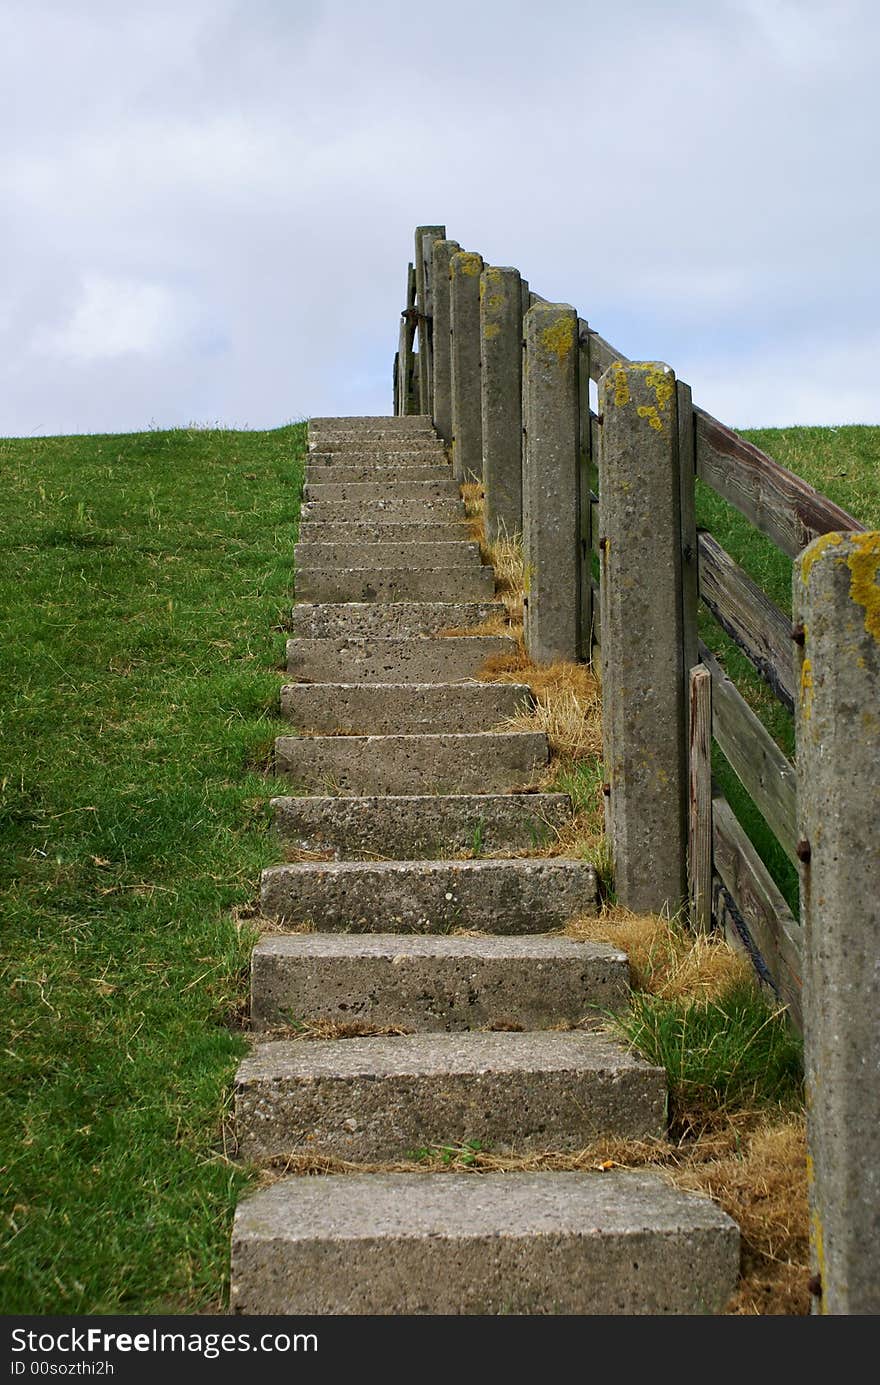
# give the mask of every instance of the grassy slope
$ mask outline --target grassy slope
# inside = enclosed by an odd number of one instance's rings
[[[794,471],[869,527],[880,527],[880,427],[855,425],[832,428],[807,427],[745,431],[743,435],[783,465]],[[792,562],[761,536],[735,510],[703,486],[698,486],[698,523],[707,528],[786,612],[791,610]],[[794,755],[794,722],[754,672],[746,659],[707,615],[701,623],[701,634],[709,645],[723,654],[725,665],[749,702],[787,754]],[[716,757],[716,771],[730,802],[786,895],[793,910],[798,913],[796,872],[719,753]]]
[[[219,1302],[227,1271],[229,1218],[242,1177],[222,1154],[222,1119],[231,1075],[244,1043],[229,1024],[243,1004],[250,939],[239,939],[230,910],[253,899],[260,868],[271,854],[265,805],[271,786],[259,771],[271,747],[291,564],[304,429],[292,426],[269,433],[186,430],[135,435],[0,442],[2,528],[2,734],[0,857],[4,903],[4,1090],[9,1093],[0,1129],[0,1166],[6,1201],[0,1312],[72,1312],[188,1310]]]

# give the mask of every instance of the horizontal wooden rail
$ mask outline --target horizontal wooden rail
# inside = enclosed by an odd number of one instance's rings
[[[696,470],[697,476],[742,513],[757,529],[792,558],[815,538],[830,531],[862,531],[864,526],[833,502],[816,491],[806,482],[707,413],[695,406]]]
[[[767,595],[743,570],[707,530],[698,533],[699,562],[698,569],[698,594],[715,619],[743,652],[774,693],[790,712],[794,710],[795,682],[791,622]]]
[[[714,865],[724,890],[716,892],[714,913],[729,934],[733,932],[747,944],[750,940],[753,961],[761,961],[783,1003],[787,1005],[796,1027],[802,1030],[802,931],[723,794],[715,794],[712,801]],[[743,926],[749,937],[743,939]]]
[[[699,646],[700,657],[712,676],[713,736],[739,779],[791,860],[797,866],[797,814],[796,771],[709,650],[702,642]]]

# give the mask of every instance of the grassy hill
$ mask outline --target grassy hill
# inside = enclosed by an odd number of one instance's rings
[[[239,937],[232,911],[254,899],[260,867],[271,857],[264,806],[270,789],[262,772],[271,748],[289,594],[304,427],[262,433],[195,430],[0,442],[2,529],[2,744],[0,816],[5,991],[2,1088],[7,1094],[0,1135],[5,1215],[0,1312],[186,1311],[217,1303],[226,1271],[229,1220],[242,1177],[224,1156],[222,1125],[231,1075],[244,1046],[234,1022],[244,1003],[248,940]]]
[[[224,1125],[231,1076],[245,1045],[236,1024],[245,1004],[250,937],[235,924],[255,898],[260,868],[275,856],[267,830],[268,758],[273,740],[305,433],[295,426],[268,432],[178,431],[0,442],[3,640],[0,691],[4,761],[0,771],[0,867],[4,900],[5,987],[0,1160],[5,1204],[0,1312],[45,1313],[193,1311],[223,1304],[231,1213],[244,1177],[225,1154]],[[880,428],[787,429],[747,435],[870,524],[880,525]],[[778,597],[785,597],[787,564],[759,551],[739,518],[703,496],[704,513],[720,540]]]

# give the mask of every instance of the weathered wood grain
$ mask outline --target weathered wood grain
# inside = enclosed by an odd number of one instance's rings
[[[709,933],[712,923],[712,787],[711,764],[712,720],[712,677],[705,665],[697,664],[689,672],[688,830],[688,878],[691,925],[700,933]]]
[[[694,417],[691,387],[678,379],[676,383],[677,399],[678,453],[680,503],[681,580],[683,663],[685,677],[689,677],[689,671],[698,661],[697,645],[698,597],[698,557],[695,500],[695,462]]]
[[[579,331],[581,335],[588,334],[590,338],[590,374],[592,379],[597,382],[606,369],[617,361],[624,365],[629,363],[628,358],[618,351],[582,319],[579,319]]]
[[[589,661],[591,656],[593,624],[592,560],[593,542],[593,514],[591,500],[591,479],[593,467],[593,454],[592,413],[590,409],[589,392],[591,342],[590,333],[579,330],[578,343],[578,409],[579,431],[579,484],[578,488],[579,524],[579,658]]]
[[[783,1003],[788,1007],[792,1022],[802,1030],[802,931],[723,795],[715,794],[712,804],[714,865],[729,900],[716,890],[714,904],[716,919],[721,925],[742,937],[744,926],[749,937],[742,939],[748,947],[749,940],[757,950]]]
[[[796,866],[797,818],[796,771],[706,646],[701,643],[699,649],[701,659],[712,675],[713,693],[713,736],[748,793],[791,860]]]
[[[864,526],[833,502],[703,410],[695,407],[697,475],[743,514],[757,529],[792,558],[817,536],[832,531],[862,531]]]
[[[707,530],[698,534],[699,560],[699,595],[718,623],[746,655],[756,670],[787,709],[793,711],[796,688],[790,621],[780,609],[734,560]]]

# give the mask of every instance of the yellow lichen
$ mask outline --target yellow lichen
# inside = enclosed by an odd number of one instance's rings
[[[800,559],[800,568],[802,580],[806,584],[813,566],[829,547],[838,546],[843,542],[841,535],[836,532],[829,532],[815,539],[805,550]]]
[[[802,665],[800,677],[800,701],[804,719],[809,720],[811,713],[813,690],[813,677],[811,659],[805,658]]]
[[[614,387],[613,402],[618,407],[623,407],[630,402],[630,392],[626,372],[620,361],[613,363],[612,370],[614,374]]]
[[[477,277],[481,274],[483,267],[482,257],[478,254],[473,252],[460,252],[453,257],[452,264],[453,269],[459,273],[471,277]]]
[[[496,337],[500,331],[500,324],[492,322],[484,323],[483,332],[484,339],[490,340]]]
[[[850,597],[865,610],[865,630],[876,641],[880,642],[880,586],[877,579],[880,568],[880,531],[850,535],[852,549],[846,561],[851,573]]]
[[[650,427],[657,431],[662,431],[663,425],[655,406],[643,406],[638,407],[637,412],[640,417],[647,418]]]
[[[824,1244],[824,1228],[814,1200],[815,1166],[811,1155],[808,1151],[806,1159],[807,1183],[812,1205],[810,1211],[810,1238],[821,1287],[827,1286],[825,1249]],[[819,1313],[825,1312],[824,1295],[820,1295],[818,1299]],[[808,1108],[811,1103],[808,1096]]]
[[[560,366],[571,352],[575,343],[575,319],[567,317],[562,317],[541,332],[541,343],[545,350],[554,353]]]
[[[654,368],[648,371],[646,375],[646,384],[654,391],[657,402],[657,407],[664,412],[669,406],[675,389],[674,377],[668,372]]]

